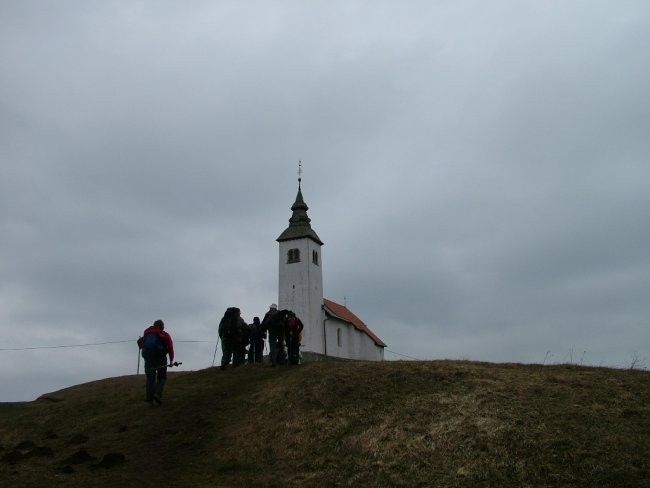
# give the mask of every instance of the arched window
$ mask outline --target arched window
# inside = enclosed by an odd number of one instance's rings
[[[287,263],[291,263],[300,262],[300,253],[299,249],[295,248],[296,249],[290,249],[287,254]]]
[[[315,250],[313,250],[312,253],[312,258],[313,264],[318,265],[319,265],[318,254],[319,253]]]
[[[340,347],[342,346],[342,339],[341,328],[337,328],[337,346]]]

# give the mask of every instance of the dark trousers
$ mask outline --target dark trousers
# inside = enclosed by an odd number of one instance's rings
[[[237,366],[243,364],[245,361],[246,356],[246,352],[245,345],[239,342],[234,345],[233,350],[233,366]]]
[[[272,334],[269,334],[269,345],[270,353],[269,353],[271,364],[274,365],[278,363],[283,365],[285,356],[284,343],[282,336],[276,336]]]
[[[146,376],[145,395],[145,400],[149,402],[153,401],[154,394],[159,398],[162,398],[163,389],[167,378],[167,369],[166,356],[155,355],[149,356],[143,352],[145,376]]]
[[[248,357],[248,363],[257,362],[262,362],[264,346],[264,339],[261,338],[256,340],[252,340],[249,346]]]
[[[226,337],[221,338],[222,352],[222,356],[221,365],[224,366],[228,365],[231,361],[233,356],[233,339]]]
[[[300,352],[299,354],[300,343],[299,339],[290,335],[287,338],[288,351],[289,361],[290,364],[299,364],[300,360]]]

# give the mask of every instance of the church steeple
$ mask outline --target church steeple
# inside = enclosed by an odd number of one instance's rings
[[[303,198],[301,186],[302,167],[300,163],[298,174],[298,190],[295,201],[291,207],[292,213],[288,226],[276,240],[278,241],[279,259],[278,304],[280,309],[293,310],[304,324],[303,335],[301,343],[304,351],[321,354],[325,353],[323,310],[323,285],[321,248],[323,243],[311,226],[311,219],[307,216],[308,207]]]
[[[300,167],[298,182],[298,191],[296,199],[291,208],[293,213],[289,221],[289,225],[276,240],[279,242],[303,238],[309,238],[313,240],[318,244],[323,245],[323,243],[310,225],[311,220],[307,214],[308,206],[304,201],[301,189],[301,177],[302,171]]]

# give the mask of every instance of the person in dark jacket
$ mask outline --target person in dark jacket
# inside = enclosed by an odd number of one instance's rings
[[[262,330],[268,332],[269,350],[269,357],[272,367],[279,363],[283,365],[286,354],[284,347],[284,318],[286,314],[287,310],[277,311],[277,304],[272,304],[269,310],[266,314],[262,322]]]
[[[162,395],[167,376],[167,355],[169,358],[169,365],[173,365],[174,355],[173,341],[170,335],[164,329],[164,322],[161,320],[156,320],[153,325],[144,330],[142,338],[139,342],[144,360],[144,366],[146,379],[145,392],[145,401],[151,405],[155,404],[162,405]]]
[[[271,304],[263,319],[262,318],[261,327],[262,331],[266,334],[269,330],[269,326],[272,319],[278,312],[277,305],[275,304]]]
[[[288,311],[285,320],[285,338],[287,346],[289,364],[293,364],[295,365],[300,364],[300,354],[299,350],[301,343],[301,338],[304,325],[301,320],[297,317],[293,311]]]
[[[248,363],[258,362],[262,362],[264,347],[264,340],[266,337],[266,333],[262,329],[259,317],[254,317],[253,322],[250,326],[250,335],[251,335],[248,353]]]
[[[238,334],[238,341],[234,344],[233,355],[233,367],[238,366],[245,363],[247,351],[246,348],[250,343],[251,335],[251,331],[250,327],[240,315],[240,310],[236,308]]]
[[[234,307],[229,307],[226,310],[222,318],[219,323],[218,330],[218,334],[221,341],[222,349],[221,369],[225,370],[227,366],[232,360],[234,348],[239,341],[238,338],[237,316],[235,310],[238,310]]]

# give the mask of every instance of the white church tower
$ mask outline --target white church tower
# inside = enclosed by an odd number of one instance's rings
[[[276,240],[279,244],[279,296],[278,303],[279,309],[288,309],[294,311],[304,324],[302,344],[301,350],[321,354],[325,353],[325,335],[323,317],[323,290],[321,248],[323,243],[310,225],[311,220],[307,214],[308,207],[304,202],[301,190],[301,170],[299,170],[298,189],[296,199],[291,208],[293,213],[289,221],[289,225]]]

